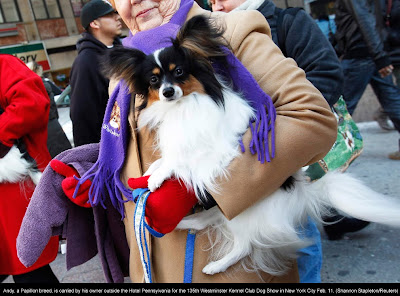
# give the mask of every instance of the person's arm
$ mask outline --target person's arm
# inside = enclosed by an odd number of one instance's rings
[[[273,100],[277,113],[275,129],[276,153],[275,157],[271,162],[262,164],[257,160],[257,156],[250,153],[249,146],[251,134],[248,130],[243,139],[247,151],[233,161],[228,168],[229,174],[228,180],[222,178],[218,180],[219,192],[210,192],[226,217],[231,219],[253,204],[276,191],[283,184],[285,180],[306,165],[313,163],[325,156],[337,138],[337,122],[327,103],[319,91],[306,79],[304,71],[300,69],[292,59],[285,58],[279,49],[268,36],[270,36],[269,26],[263,16],[257,11],[226,14],[227,30],[225,36],[235,54],[253,75],[261,87]]]
[[[49,110],[50,102],[41,78],[25,66],[23,62],[16,58],[14,59],[3,59],[0,64],[1,81],[0,82],[0,101],[1,107],[4,111],[0,116],[0,146],[4,147],[12,147],[14,141],[21,138],[34,131],[43,129],[47,126],[49,114]]]
[[[343,91],[343,74],[340,62],[332,46],[328,40],[313,19],[304,11],[300,10],[295,16],[289,14],[285,15],[282,26],[282,30],[286,30],[285,48],[287,56],[293,58],[300,68],[304,70],[307,78],[322,94],[329,104],[331,106],[336,103]],[[285,26],[286,22],[291,26]]]
[[[344,0],[346,3],[350,13],[353,17],[358,25],[364,40],[375,63],[378,70],[387,67],[391,64],[390,58],[384,50],[384,45],[381,37],[376,27],[376,20],[374,11],[371,12],[371,8],[366,0]]]
[[[78,67],[73,69],[71,73],[71,98],[70,115],[73,126],[73,136],[75,146],[99,142],[101,131],[101,125],[103,120],[106,103],[105,98],[108,98],[108,80],[103,77],[99,70],[97,60],[92,56],[87,55],[78,59]]]

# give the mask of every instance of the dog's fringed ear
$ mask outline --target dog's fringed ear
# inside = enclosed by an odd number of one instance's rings
[[[222,36],[224,32],[224,29],[216,25],[216,21],[201,15],[200,15],[192,18],[185,23],[178,33],[176,39],[172,41],[174,46],[188,49],[195,54],[204,58],[217,58],[226,56],[226,53],[223,49],[223,47],[228,47],[228,44]]]
[[[142,51],[135,49],[131,49],[120,46],[118,46],[110,50],[107,50],[102,61],[101,69],[104,75],[109,78],[113,77],[117,79],[124,79],[127,84],[129,88],[130,92],[134,92],[135,88],[135,73],[139,73],[138,72],[143,61],[145,60],[146,56]]]

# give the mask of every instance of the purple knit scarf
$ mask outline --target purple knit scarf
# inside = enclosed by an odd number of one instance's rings
[[[89,191],[89,200],[92,206],[100,204],[105,208],[104,202],[108,195],[113,205],[124,219],[124,210],[123,203],[132,199],[130,190],[123,185],[120,179],[120,174],[123,167],[130,135],[128,119],[131,97],[125,82],[121,81],[112,93],[107,106],[103,123],[101,136],[99,158],[92,168],[81,178],[75,191],[76,194],[80,185],[88,179],[92,179],[92,184]],[[217,64],[214,68],[218,74],[229,75],[236,91],[240,91],[256,111],[256,118],[248,122],[252,132],[252,138],[249,148],[252,154],[257,153],[260,163],[270,162],[275,153],[274,130],[276,112],[270,97],[265,94],[251,74],[230,51],[226,59],[230,66],[228,70],[224,70],[222,66]],[[148,55],[156,50],[171,45],[171,37],[175,37],[178,31],[185,21],[188,13],[192,7],[194,0],[181,0],[180,7],[168,23],[150,30],[142,31],[123,39],[124,46],[141,50]],[[113,122],[113,115],[119,110],[120,114],[120,127]],[[245,151],[244,143],[240,140],[241,152]],[[269,143],[268,136],[271,132],[271,143]],[[124,201],[122,194],[128,199]]]

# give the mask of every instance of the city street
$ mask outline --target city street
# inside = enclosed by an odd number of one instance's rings
[[[372,224],[359,232],[347,234],[344,239],[337,241],[327,241],[325,234],[321,231],[323,251],[322,283],[400,283],[400,277],[399,267],[400,263],[400,230],[386,226]],[[387,132],[380,129],[376,122],[358,123],[364,140],[364,150],[361,156],[355,160],[347,171],[355,175],[375,190],[385,194],[400,198],[400,162],[388,159],[387,154],[397,149],[399,134],[395,131]],[[101,283],[105,282],[98,255],[86,263],[67,271],[65,265],[65,255],[60,253],[55,261],[50,264],[61,283]],[[5,282],[12,283],[12,279],[10,276]],[[125,282],[130,282],[128,277]]]

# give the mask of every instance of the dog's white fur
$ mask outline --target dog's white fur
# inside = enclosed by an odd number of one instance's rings
[[[227,268],[241,260],[245,269],[255,271],[260,270],[275,275],[283,274],[289,267],[298,249],[306,246],[309,242],[300,237],[299,230],[309,216],[318,221],[322,221],[321,217],[327,214],[327,207],[334,207],[351,216],[364,220],[396,226],[400,226],[400,205],[398,201],[374,192],[350,175],[331,171],[315,183],[308,183],[303,173],[300,171],[295,174],[295,187],[287,191],[280,189],[270,196],[266,197],[231,220],[227,220],[218,207],[188,216],[181,221],[177,228],[184,229],[208,230],[210,235],[213,261],[204,267],[203,272],[209,274],[224,272]],[[249,121],[255,114],[246,101],[226,87],[224,93],[225,107],[218,106],[207,95],[195,93],[172,101],[159,100],[143,110],[139,118],[139,128],[147,127],[156,130],[157,138],[156,146],[161,152],[161,158],[151,165],[145,175],[151,175],[148,181],[149,190],[153,191],[161,185],[163,181],[173,176],[182,180],[190,187],[202,191],[206,190],[218,191],[218,187],[214,180],[221,176],[229,178],[228,166],[232,159],[240,156],[239,140],[248,127]]]
[[[23,155],[17,147],[13,146],[10,150],[4,157],[0,159],[0,183],[17,183],[23,181],[27,178],[31,178],[33,182],[37,185],[41,177],[42,173],[33,167],[33,164],[28,162],[27,160],[23,158]]]

